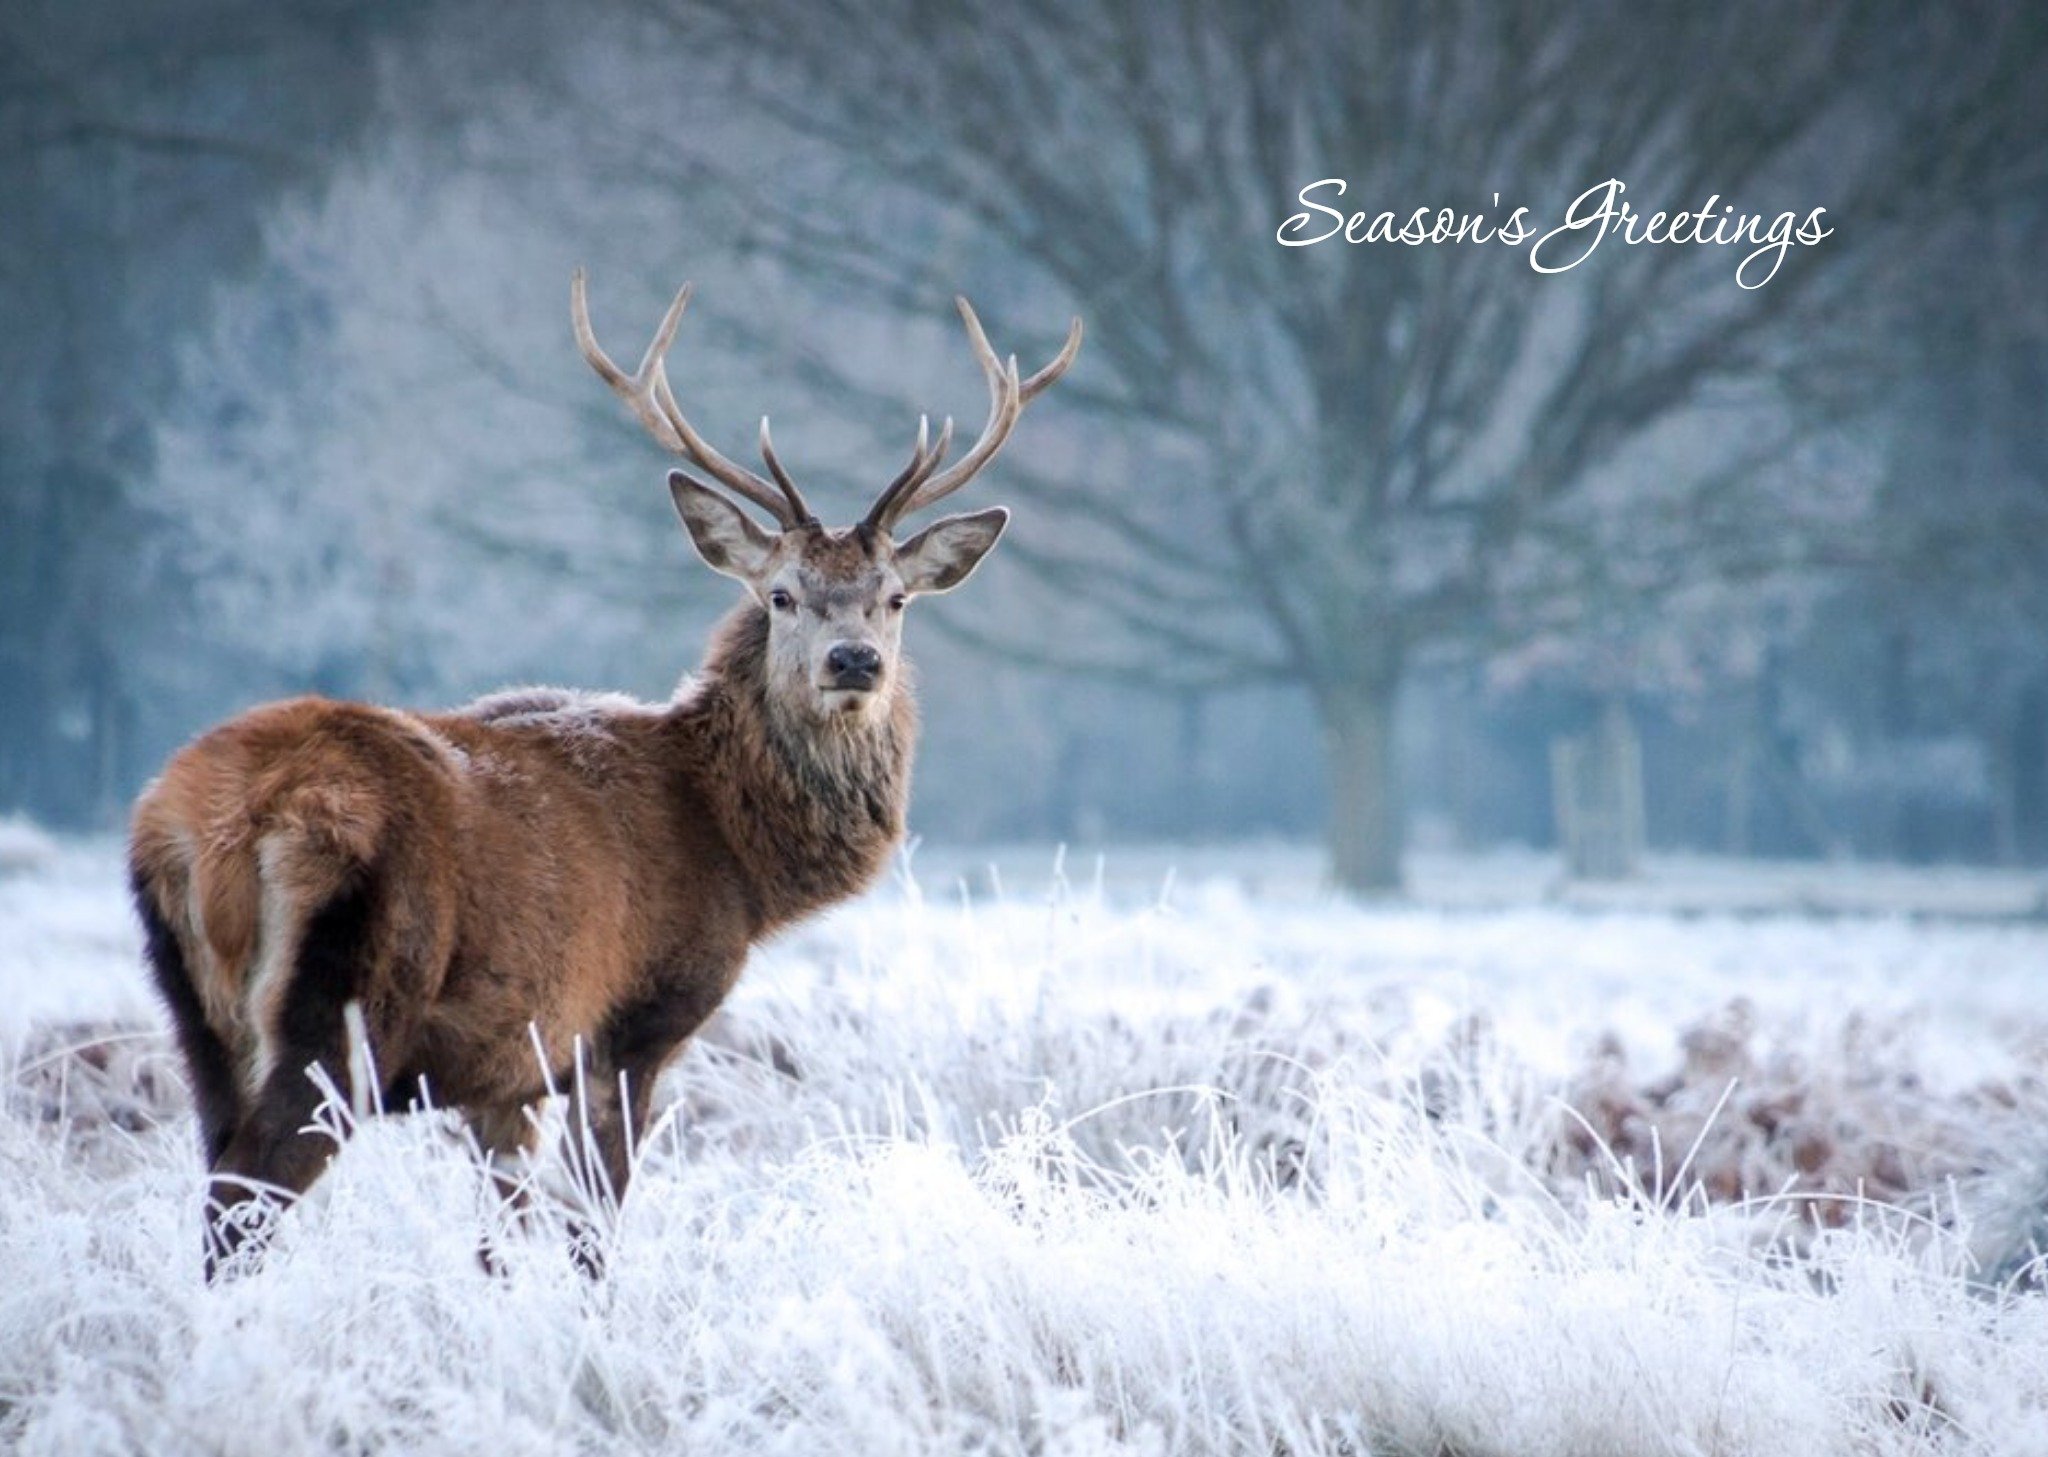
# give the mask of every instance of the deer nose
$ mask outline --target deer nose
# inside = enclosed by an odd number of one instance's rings
[[[855,642],[842,642],[833,645],[826,654],[825,667],[832,680],[832,687],[840,689],[868,689],[873,687],[881,671],[882,661],[880,652],[871,645]]]

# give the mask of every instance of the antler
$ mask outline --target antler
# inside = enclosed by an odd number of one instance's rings
[[[976,314],[964,296],[955,301],[990,387],[990,415],[979,440],[966,455],[943,473],[934,474],[950,443],[952,421],[947,419],[935,451],[925,452],[926,423],[921,421],[917,447],[910,465],[878,498],[862,524],[870,531],[889,531],[898,520],[957,491],[982,470],[1004,445],[1026,405],[1063,375],[1076,357],[1084,335],[1081,318],[1073,319],[1065,344],[1052,361],[1029,377],[1020,379],[1014,355],[1002,362],[993,350]]]
[[[695,431],[677,405],[665,373],[665,358],[692,293],[692,284],[685,283],[674,297],[636,371],[628,376],[598,346],[588,315],[585,271],[579,266],[572,276],[572,319],[579,350],[596,373],[624,400],[658,444],[693,461],[722,484],[769,513],[785,531],[817,521],[775,454],[766,416],[761,420],[760,445],[774,483],[722,456]]]
[[[899,503],[907,492],[915,491],[937,468],[950,448],[954,422],[950,416],[945,419],[935,448],[929,444],[929,416],[921,416],[918,435],[911,460],[904,469],[880,494],[861,524],[861,529],[868,532],[885,531],[902,513]]]

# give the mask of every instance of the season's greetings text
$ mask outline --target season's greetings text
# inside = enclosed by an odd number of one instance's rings
[[[1822,222],[1826,209],[1818,206],[1805,215],[1742,213],[1713,194],[1698,210],[1639,212],[1625,197],[1625,183],[1612,178],[1579,194],[1560,222],[1546,229],[1531,219],[1531,208],[1520,206],[1499,223],[1492,214],[1422,206],[1409,212],[1349,210],[1336,205],[1348,188],[1344,178],[1326,178],[1304,186],[1296,198],[1305,211],[1291,214],[1275,234],[1282,246],[1302,247],[1335,240],[1352,243],[1529,245],[1528,262],[1538,273],[1563,273],[1585,261],[1609,238],[1627,245],[1703,245],[1749,247],[1734,271],[1737,284],[1748,290],[1769,283],[1793,246],[1815,246],[1834,232]]]

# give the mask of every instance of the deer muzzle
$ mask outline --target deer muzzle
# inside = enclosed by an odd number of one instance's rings
[[[858,642],[840,642],[829,647],[824,660],[826,683],[822,686],[835,691],[869,692],[876,687],[882,674],[883,660],[880,651],[870,644]]]

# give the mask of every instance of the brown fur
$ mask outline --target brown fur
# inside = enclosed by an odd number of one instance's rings
[[[665,707],[553,690],[519,690],[446,714],[416,714],[308,697],[257,708],[200,738],[173,759],[135,809],[131,864],[143,917],[174,942],[157,966],[194,1071],[218,1200],[231,1214],[247,1201],[247,1179],[299,1191],[325,1162],[296,1132],[315,1101],[305,1065],[318,1059],[348,1088],[340,1008],[359,1003],[386,1097],[399,1104],[423,1081],[438,1105],[464,1109],[486,1148],[507,1154],[528,1137],[519,1109],[545,1093],[549,1076],[567,1088],[581,1047],[599,1176],[623,1194],[629,1125],[644,1125],[653,1076],[730,991],[750,945],[806,913],[858,893],[875,879],[903,832],[916,713],[908,690],[895,691],[884,714],[792,723],[766,681],[767,611],[749,601],[718,627],[701,672]],[[348,916],[316,927],[324,907],[361,904],[360,947],[321,971],[310,937],[343,935]],[[233,1219],[223,1219],[221,1247],[239,1242]]]

